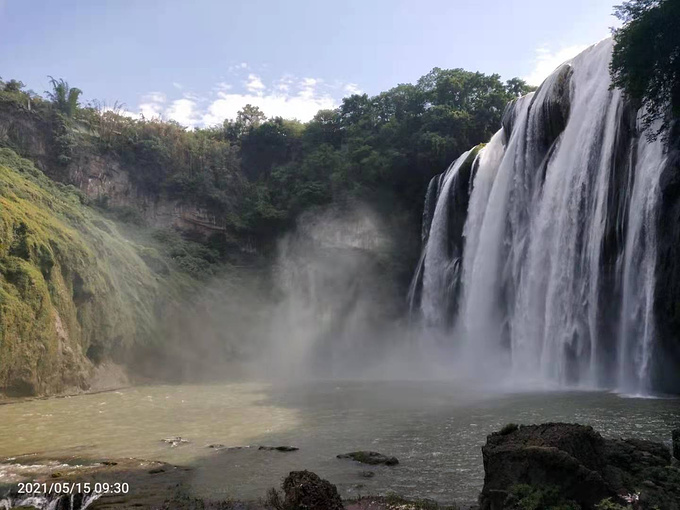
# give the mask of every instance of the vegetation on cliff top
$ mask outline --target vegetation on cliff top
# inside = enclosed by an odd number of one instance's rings
[[[114,156],[121,161],[132,179],[144,192],[190,200],[214,213],[233,232],[269,239],[291,223],[299,213],[310,207],[359,197],[389,205],[390,211],[410,217],[412,230],[417,231],[426,183],[464,150],[488,139],[498,127],[506,102],[532,89],[518,78],[502,83],[498,75],[435,68],[415,84],[404,84],[372,97],[356,94],[344,99],[339,109],[321,111],[308,123],[268,117],[256,107],[246,105],[236,119],[224,121],[223,125],[189,131],[175,122],[132,118],[116,106],[110,109],[94,103],[83,107],[78,104],[79,90],[53,78],[49,101],[23,89],[23,83],[12,80],[0,85],[0,102],[14,104],[28,115],[41,118],[50,132],[51,158],[54,168],[45,169],[52,176],[67,181],[57,168],[67,166],[79,151]],[[9,132],[0,137],[0,144],[22,152],[21,142]]]
[[[614,85],[626,91],[629,96],[645,108],[644,121],[648,127],[655,122],[661,122],[656,134],[666,131],[674,119],[680,118],[680,32],[677,27],[680,22],[680,2],[673,0],[630,0],[615,8],[615,15],[625,23],[622,28],[614,31],[615,46],[610,67]]]

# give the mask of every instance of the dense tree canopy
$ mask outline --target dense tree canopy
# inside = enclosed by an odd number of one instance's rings
[[[243,170],[260,187],[267,188],[258,195],[272,207],[265,208],[270,218],[289,219],[308,206],[349,197],[372,197],[378,194],[393,201],[394,205],[417,218],[420,214],[425,186],[432,176],[444,170],[451,161],[465,150],[488,139],[498,127],[503,110],[508,101],[531,90],[525,83],[516,78],[504,84],[497,75],[467,72],[461,69],[445,70],[435,68],[415,84],[403,84],[373,97],[356,94],[346,98],[337,110],[322,110],[306,125],[275,118],[250,127],[235,142],[239,144]]]
[[[666,130],[673,119],[680,117],[680,0],[630,0],[616,7],[615,15],[624,22],[624,26],[614,32],[615,45],[611,65],[611,71],[614,85],[620,87],[632,98],[640,103],[646,110],[644,120],[647,126],[659,120],[660,126],[656,133]]]
[[[357,198],[374,202],[378,199],[391,211],[410,217],[414,232],[418,231],[425,187],[432,176],[443,171],[453,159],[469,148],[487,140],[499,128],[502,112],[507,102],[531,90],[522,80],[516,78],[503,83],[498,75],[487,75],[457,69],[447,70],[435,68],[415,84],[403,84],[375,96],[356,94],[345,98],[336,110],[320,110],[310,122],[303,123],[278,117],[269,118],[256,106],[246,105],[234,119],[216,127],[188,130],[176,123],[152,119],[134,119],[122,114],[118,105],[108,109],[96,104],[83,107],[79,105],[80,90],[69,86],[64,80],[51,79],[52,90],[41,107],[54,122],[55,158],[59,165],[68,165],[80,148],[115,154],[129,169],[132,180],[147,192],[189,198],[202,204],[236,230],[267,238],[289,225],[298,214],[311,206]],[[11,81],[2,84],[4,97],[20,102],[34,96],[22,91],[23,83]]]

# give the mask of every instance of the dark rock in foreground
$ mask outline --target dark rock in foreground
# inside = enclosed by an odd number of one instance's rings
[[[326,480],[322,479],[314,473],[306,470],[304,471],[293,471],[287,476],[282,485],[285,496],[283,504],[283,508],[287,510],[295,510],[299,509],[310,510],[344,510],[342,501],[335,485]]]
[[[345,454],[336,455],[338,459],[345,459],[349,458],[362,463],[372,465],[389,465],[387,466],[397,465],[399,462],[397,458],[392,456],[386,456],[377,452],[369,451],[358,451]]]
[[[672,445],[673,457],[678,460],[680,460],[680,428],[672,431]]]
[[[289,452],[298,451],[299,449],[300,448],[289,446],[261,446],[257,449],[259,450],[272,451]]]
[[[662,444],[640,440],[605,439],[590,427],[575,424],[550,423],[508,429],[488,436],[486,445],[482,449],[485,474],[484,486],[480,498],[481,510],[500,510],[510,507],[513,489],[519,486],[556,489],[565,500],[575,502],[585,510],[592,509],[604,499],[609,498],[618,503],[625,503],[622,496],[639,494],[639,508],[662,508],[666,510],[680,510],[680,472],[671,466],[670,453]]]

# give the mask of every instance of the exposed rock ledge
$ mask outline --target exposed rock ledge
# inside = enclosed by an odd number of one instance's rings
[[[585,510],[594,509],[603,499],[611,498],[612,503],[627,504],[626,498],[635,502],[635,508],[661,508],[665,510],[680,510],[680,471],[671,465],[671,453],[663,444],[635,439],[605,439],[591,427],[576,424],[549,423],[529,426],[507,426],[500,432],[491,434],[482,450],[485,474],[484,486],[480,498],[481,510],[500,510],[513,507],[513,501],[517,487],[530,485],[532,489],[551,488],[567,501],[572,501]]]

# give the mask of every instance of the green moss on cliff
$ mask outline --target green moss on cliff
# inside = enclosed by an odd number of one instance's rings
[[[10,393],[33,394],[59,391],[72,386],[85,386],[93,361],[111,357],[123,358],[132,346],[148,344],[154,340],[159,316],[165,302],[176,300],[185,291],[193,287],[193,279],[185,274],[163,270],[167,263],[150,248],[130,241],[120,234],[115,224],[83,205],[84,198],[75,188],[54,183],[27,161],[8,149],[0,149],[0,388]]]

